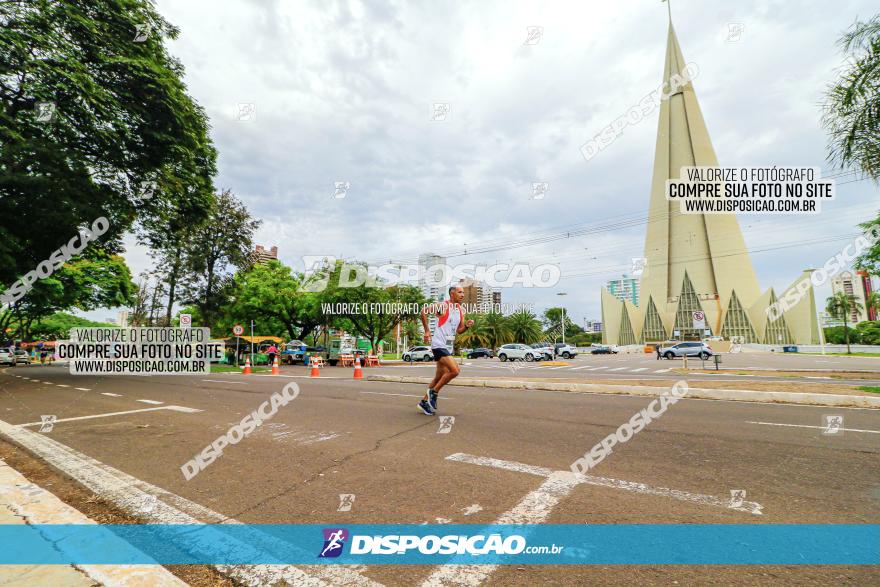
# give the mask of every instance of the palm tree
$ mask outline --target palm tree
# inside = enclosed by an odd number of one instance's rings
[[[830,136],[828,159],[841,168],[858,168],[876,181],[880,180],[880,108],[877,104],[877,97],[880,93],[880,13],[865,22],[856,21],[838,42],[848,59],[837,82],[828,88],[825,98],[824,111],[822,122]]]
[[[502,344],[510,341],[512,334],[507,323],[507,319],[500,313],[492,312],[483,316],[483,326],[486,328],[487,340],[491,348],[495,349]]]
[[[521,343],[531,343],[540,339],[542,335],[541,323],[532,312],[525,310],[521,310],[509,316],[507,320],[510,330],[516,342]]]
[[[847,320],[853,312],[861,312],[863,309],[860,303],[852,297],[847,295],[843,292],[838,292],[827,299],[826,311],[835,318],[843,321],[847,350],[847,354],[851,354],[850,346],[849,331]]]
[[[468,329],[462,334],[456,336],[456,344],[465,347],[484,347],[488,346],[492,343],[492,339],[490,331],[486,326],[486,322],[483,316],[477,315],[466,315],[465,320],[474,319],[474,326]]]

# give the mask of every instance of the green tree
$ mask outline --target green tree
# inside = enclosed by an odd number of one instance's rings
[[[876,316],[880,315],[880,292],[875,291],[868,294],[865,304],[865,309],[869,314],[873,311]]]
[[[487,325],[485,315],[481,314],[465,315],[465,320],[474,319],[474,325],[464,333],[456,336],[455,343],[461,347],[491,347],[493,343],[491,332]]]
[[[859,302],[850,296],[848,296],[843,292],[838,292],[827,299],[826,311],[833,317],[843,321],[844,334],[847,348],[847,354],[851,354],[848,320],[853,312],[861,312],[863,308]]]
[[[199,308],[203,326],[211,326],[218,317],[221,305],[229,294],[229,288],[224,288],[224,284],[230,281],[227,270],[230,266],[243,267],[251,260],[254,232],[262,222],[252,217],[245,205],[227,189],[215,196],[207,220],[195,228],[184,245],[186,270],[190,278],[185,280],[186,294],[189,303]]]
[[[28,339],[37,340],[60,340],[67,339],[72,328],[78,328],[118,327],[117,325],[97,322],[69,314],[60,312],[52,315],[44,317],[32,324],[28,335]]]
[[[534,343],[540,339],[542,335],[541,324],[533,313],[527,310],[520,310],[510,315],[507,319],[508,327],[514,339],[514,342],[521,343]]]
[[[227,309],[225,319],[217,324],[224,330],[231,328],[234,322],[248,322],[252,319],[263,319],[271,326],[273,320],[282,325],[290,338],[305,338],[324,322],[320,313],[318,294],[301,291],[303,276],[294,272],[277,260],[271,260],[266,263],[258,263],[246,272],[235,275],[230,305]]]
[[[27,339],[31,334],[31,325],[57,312],[73,308],[88,311],[103,307],[116,307],[129,304],[136,288],[124,259],[117,255],[111,255],[101,248],[86,249],[84,256],[73,258],[48,277],[35,282],[30,293],[16,302],[8,310],[0,310],[0,332],[5,332],[8,327],[14,327],[13,337]]]
[[[855,333],[860,343],[870,345],[880,345],[880,321],[863,321],[855,326]]]
[[[149,0],[35,0],[0,2],[0,284],[10,284],[69,240],[83,223],[105,215],[111,226],[101,243],[110,254],[121,252],[121,236],[137,221],[155,216],[165,202],[194,213],[189,220],[197,222],[207,209],[212,195],[211,178],[216,171],[216,154],[208,135],[208,122],[203,110],[187,94],[181,64],[167,53],[163,40],[177,38],[178,30],[163,19]],[[150,27],[143,42],[134,42],[140,26]],[[156,182],[153,198],[146,199],[145,185]]]
[[[501,314],[496,312],[491,312],[484,315],[481,321],[481,329],[485,329],[487,340],[487,345],[491,348],[496,349],[503,344],[510,342],[513,338],[513,334],[510,328],[507,318]]]
[[[876,181],[880,179],[880,97],[880,14],[864,22],[857,20],[838,42],[846,57],[846,63],[837,81],[827,89],[824,107],[823,123],[830,136],[828,159],[840,168],[858,168]]]

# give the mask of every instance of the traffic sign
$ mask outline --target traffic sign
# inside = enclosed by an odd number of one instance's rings
[[[704,312],[700,311],[694,311],[692,313],[693,329],[706,329],[705,316]]]
[[[192,318],[190,314],[181,314],[179,320],[180,328],[191,328]]]
[[[244,331],[244,327],[240,324],[236,324],[233,328],[233,332],[236,336],[240,336],[242,335]]]

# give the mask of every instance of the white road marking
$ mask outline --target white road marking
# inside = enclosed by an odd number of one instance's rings
[[[57,386],[66,388],[70,387],[69,385],[61,384],[57,384]]]
[[[493,524],[537,524],[546,520],[555,506],[579,484],[584,483],[667,497],[760,514],[761,505],[751,502],[744,502],[743,507],[731,508],[729,502],[712,496],[695,494],[664,488],[654,488],[643,484],[574,474],[570,471],[557,471],[515,462],[457,453],[446,457],[451,460],[533,474],[546,478],[540,487],[526,495],[515,507],[499,517]],[[421,584],[426,587],[439,587],[450,585],[475,587],[482,584],[496,569],[498,565],[472,565],[460,564],[468,559],[458,559],[456,564],[445,564],[435,571]]]
[[[400,394],[394,393],[382,392],[360,391],[360,393],[371,394],[394,396],[410,397],[411,398],[421,399],[425,396],[421,395]],[[441,396],[441,399],[447,400],[451,400],[456,398],[449,397],[445,396]]]
[[[196,413],[203,410],[179,406],[165,406],[161,407],[147,408],[141,409],[108,413],[93,415],[58,419],[53,422],[57,423],[62,422],[75,421],[116,416],[162,410],[167,410],[185,413]],[[43,422],[32,422],[18,425],[20,427],[38,426],[43,424]]]
[[[75,389],[82,391],[92,391],[90,390],[92,389],[88,388],[75,387]]]
[[[164,403],[165,402],[160,401],[144,399],[139,399],[135,401],[139,402],[154,405],[160,405]]]
[[[123,510],[136,515],[151,524],[193,524],[216,523],[241,524],[238,520],[233,519],[115,469],[41,434],[21,428],[0,420],[0,434],[11,439],[95,493]],[[243,585],[252,586],[281,584],[304,585],[311,587],[328,587],[336,585],[382,587],[378,583],[360,574],[363,567],[335,565],[298,567],[291,565],[214,565],[217,570]],[[260,556],[260,540],[269,540],[277,547],[273,537],[254,531],[252,540],[229,542],[229,552],[239,552],[246,557],[249,553]],[[228,539],[220,534],[217,539]]]
[[[637,369],[633,369],[630,371],[635,372],[639,372],[649,370],[646,368],[639,368]]]
[[[203,379],[200,381],[209,382],[227,383],[248,385],[248,383],[246,382],[237,381],[225,380],[215,380]]]
[[[600,370],[605,369],[608,367],[606,366],[601,366],[590,369],[592,370]]]
[[[804,378],[811,379],[832,379],[831,377],[823,376],[807,376]]]
[[[76,509],[63,502],[53,494],[36,485],[32,484],[17,471],[0,459],[0,486],[4,487],[4,503],[12,514],[24,520],[29,524],[59,524],[96,525],[95,521]],[[140,584],[164,587],[183,587],[187,585],[160,565],[102,565],[78,564],[74,567],[100,585],[119,586],[136,585]],[[112,542],[130,552],[137,549],[120,538],[114,538]]]
[[[628,368],[625,367],[620,367],[616,368],[610,369],[610,371],[620,371]]]
[[[804,425],[781,423],[760,422],[754,421],[746,421],[746,423],[761,425],[766,425],[788,427],[794,427],[818,429],[826,430],[826,426]],[[842,431],[866,433],[871,433],[880,434],[880,431],[876,430],[869,430],[845,428],[838,428]]]
[[[571,369],[572,371],[586,369],[589,367],[587,366],[581,366],[579,367],[575,367]]]
[[[107,392],[102,392],[101,394],[106,396],[115,397],[122,397],[120,396],[122,395],[113,393]]]
[[[640,483],[573,473],[569,471],[554,471],[550,469],[520,463],[470,455],[459,453],[446,457],[450,460],[526,473],[546,477],[565,473],[572,476],[577,484],[582,483],[671,498],[680,500],[729,509],[760,515],[763,506],[754,502],[745,502],[739,507],[731,507],[729,498],[723,499],[712,496],[659,487],[653,487]]]
[[[664,373],[669,371],[672,369],[666,368],[668,369],[663,369],[655,370],[654,373]]]

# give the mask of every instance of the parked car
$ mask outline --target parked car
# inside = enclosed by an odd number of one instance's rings
[[[14,367],[16,364],[16,359],[14,353],[9,349],[0,349],[0,364],[5,365],[9,365]]]
[[[486,348],[476,348],[471,350],[467,354],[467,359],[484,358],[492,358],[495,356],[493,350]]]
[[[15,357],[15,361],[18,365],[20,363],[23,364],[30,364],[30,355],[27,350],[21,349],[17,349],[14,353]]]
[[[553,360],[553,347],[548,343],[536,343],[531,345],[531,347],[543,353],[542,358],[546,360]]]
[[[530,362],[541,359],[542,353],[528,345],[516,343],[510,343],[501,346],[498,351],[498,358],[503,362],[510,360],[524,360]]]
[[[667,359],[671,359],[686,356],[698,356],[704,359],[707,359],[714,354],[710,346],[703,342],[682,342],[671,346],[663,347],[660,350],[660,355]]]
[[[607,346],[609,345],[596,345],[591,348],[590,354],[616,354],[620,351],[616,345]]]
[[[433,354],[429,346],[416,346],[403,353],[402,357],[404,361],[433,361]]]
[[[566,359],[572,358],[578,354],[575,348],[565,343],[557,343],[554,348],[555,348],[555,356],[561,356]]]

